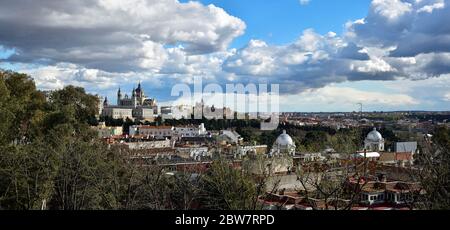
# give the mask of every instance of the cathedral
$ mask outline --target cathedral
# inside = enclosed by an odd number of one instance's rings
[[[156,106],[156,100],[154,99],[146,98],[146,97],[140,83],[139,83],[137,89],[133,88],[132,92],[132,96],[130,98],[126,93],[123,97],[120,87],[117,93],[117,105],[120,106],[131,106],[135,107],[140,106],[148,106],[152,107]]]
[[[127,94],[123,95],[120,88],[117,93],[117,105],[110,105],[108,100],[106,97],[105,99],[100,107],[101,109],[101,116],[116,119],[127,119],[138,120],[153,121],[156,114],[158,114],[158,108],[156,100],[153,98],[147,98],[141,86],[141,83],[139,83],[137,88],[133,88],[132,92],[131,97]]]

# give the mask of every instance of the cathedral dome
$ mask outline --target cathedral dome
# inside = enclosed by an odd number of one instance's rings
[[[373,128],[375,129],[368,134],[366,139],[370,141],[377,142],[381,141],[383,139],[382,135],[378,132],[376,128]]]
[[[283,134],[282,134],[277,138],[275,144],[279,146],[293,146],[294,144],[294,143],[291,137],[287,134],[285,130],[284,129]]]

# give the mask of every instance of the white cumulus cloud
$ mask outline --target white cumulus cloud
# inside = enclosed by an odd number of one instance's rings
[[[309,4],[311,0],[299,0],[299,3],[302,5],[308,5]]]

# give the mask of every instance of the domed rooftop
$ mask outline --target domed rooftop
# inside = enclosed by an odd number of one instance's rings
[[[376,128],[374,128],[373,131],[372,131],[368,134],[366,139],[370,141],[377,142],[381,141],[383,139],[382,135],[378,132]]]
[[[294,143],[291,137],[287,134],[285,130],[284,129],[283,134],[282,134],[277,138],[275,144],[281,146],[290,146],[294,145]]]

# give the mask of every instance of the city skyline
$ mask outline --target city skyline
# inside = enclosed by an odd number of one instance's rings
[[[369,211],[404,211],[392,218],[401,227],[434,224],[440,215],[414,217],[414,211],[450,210],[450,23],[450,0],[101,0],[1,0],[0,8],[0,211],[5,214],[3,226],[64,226],[68,224],[83,226],[93,220],[104,228],[109,226],[184,227],[247,226],[294,226],[330,224],[335,229],[340,224],[349,228],[348,220],[363,217],[362,221],[386,228],[388,216],[370,215]],[[319,216],[321,211],[347,211],[349,218],[338,215]],[[317,221],[309,215],[302,221],[305,211],[317,213]],[[352,213],[367,210],[368,218]],[[99,214],[73,214],[91,210]],[[41,213],[63,212],[55,216]]]
[[[450,28],[440,22],[449,20],[449,0],[426,0],[422,1],[404,0],[345,0],[332,2],[323,0],[255,1],[236,2],[223,0],[181,1],[164,0],[158,1],[93,1],[64,2],[41,1],[33,6],[22,8],[26,1],[2,2],[0,7],[0,68],[27,73],[34,78],[39,89],[46,90],[57,89],[70,84],[85,87],[88,92],[108,97],[112,101],[116,101],[115,95],[119,87],[128,93],[140,80],[147,95],[163,103],[177,100],[170,96],[171,88],[178,83],[192,83],[194,76],[204,77],[205,83],[232,84],[266,83],[280,85],[281,112],[344,112],[359,111],[358,103],[364,103],[364,111],[449,111],[450,104]]]

